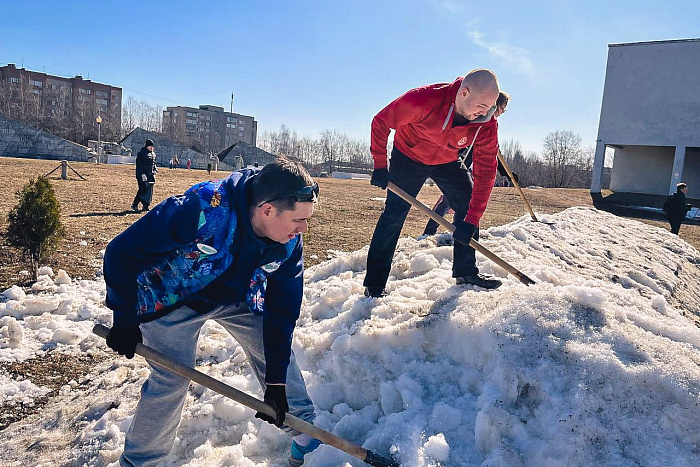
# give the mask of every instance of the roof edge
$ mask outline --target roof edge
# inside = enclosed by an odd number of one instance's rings
[[[696,42],[700,42],[700,38],[691,38],[689,39],[678,39],[668,40],[646,41],[639,42],[619,43],[614,43],[608,44],[608,47],[632,46],[641,45],[672,43]]]

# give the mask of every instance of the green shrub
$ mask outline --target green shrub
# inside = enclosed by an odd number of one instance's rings
[[[43,177],[39,177],[29,181],[29,183],[16,192],[18,203],[10,212],[8,216],[9,224],[6,237],[9,244],[22,250],[25,257],[31,264],[35,281],[37,277],[39,263],[47,257],[55,250],[64,234],[64,228],[60,220],[60,206],[49,180]]]

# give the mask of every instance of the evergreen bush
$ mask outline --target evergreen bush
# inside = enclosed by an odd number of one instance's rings
[[[60,219],[60,206],[49,180],[43,177],[39,177],[35,179],[31,179],[29,183],[16,192],[18,203],[10,212],[8,216],[9,223],[6,238],[9,244],[20,249],[31,264],[34,280],[36,280],[40,261],[44,260],[56,249],[64,235],[65,231]]]

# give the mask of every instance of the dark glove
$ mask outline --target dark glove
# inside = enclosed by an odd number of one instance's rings
[[[135,354],[136,345],[143,342],[142,339],[142,334],[138,325],[134,326],[115,326],[111,328],[107,336],[106,341],[107,345],[115,351],[129,359],[133,358]]]
[[[512,174],[512,178],[511,182],[512,184],[513,180],[517,183],[519,183],[519,178],[516,172],[511,172]],[[510,180],[510,177],[509,178]]]
[[[389,180],[389,173],[388,168],[381,168],[379,169],[374,169],[372,173],[371,180],[371,185],[379,187],[386,190]]]
[[[278,427],[282,426],[284,422],[286,413],[289,411],[288,401],[286,395],[286,385],[268,385],[265,391],[264,398],[264,402],[271,406],[276,411],[276,418],[271,417],[268,415],[261,412],[256,412],[255,417],[274,425]]]
[[[476,231],[477,227],[473,224],[462,221],[456,221],[455,223],[456,229],[453,233],[453,237],[456,242],[460,242],[464,245],[468,245],[473,236]]]

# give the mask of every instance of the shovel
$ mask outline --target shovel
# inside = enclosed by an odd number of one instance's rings
[[[499,150],[497,154],[498,159],[505,169],[511,181],[521,197],[526,207],[530,214],[533,221],[551,225],[555,224],[552,222],[542,221],[538,220],[533,210],[519,184],[515,179],[510,169],[506,163],[505,159]]]
[[[455,232],[456,227],[452,224],[420,202],[415,198],[390,181],[386,187],[414,207],[420,210],[446,229],[451,233]],[[474,249],[519,279],[525,285],[535,284],[535,281],[530,278],[477,242],[473,237],[468,246]]]
[[[272,417],[276,417],[275,410],[264,402],[194,369],[173,360],[154,349],[142,344],[137,344],[135,352],[148,360],[178,375],[196,382],[214,391],[240,403],[256,411],[264,413]],[[369,450],[353,444],[331,433],[315,426],[299,418],[287,413],[284,420],[284,424],[294,429],[307,434],[327,444],[335,447],[359,459],[372,466],[379,467],[401,467],[398,462],[386,458]],[[110,329],[97,323],[93,328],[93,333],[106,339]]]

